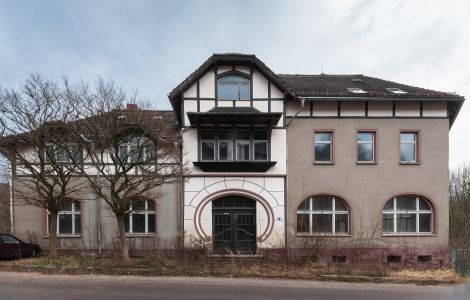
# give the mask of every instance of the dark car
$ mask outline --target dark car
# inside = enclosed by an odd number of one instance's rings
[[[6,259],[26,257],[34,257],[38,255],[41,251],[41,249],[38,245],[24,242],[17,238],[9,234],[0,234],[0,259]]]

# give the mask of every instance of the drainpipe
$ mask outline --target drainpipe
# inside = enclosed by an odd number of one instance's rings
[[[11,160],[10,163],[9,179],[10,195],[10,233],[13,235],[15,235],[15,231],[14,220],[15,222],[14,215],[14,182],[13,173],[14,175],[13,168],[15,167],[14,164],[14,160]]]
[[[300,108],[288,122],[287,121],[286,127],[290,126],[289,125],[297,116],[304,108],[305,102],[305,98],[299,98],[301,103],[301,107]]]
[[[102,250],[101,231],[101,199],[98,195],[98,197],[95,197],[95,198],[97,202],[97,237],[98,251],[98,255],[100,255],[102,254]],[[98,184],[100,187],[100,174],[98,170],[97,174],[97,178]]]

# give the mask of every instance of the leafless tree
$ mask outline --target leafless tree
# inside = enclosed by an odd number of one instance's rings
[[[102,79],[93,90],[83,84],[80,94],[82,119],[75,123],[75,135],[85,153],[85,162],[81,166],[83,175],[96,195],[105,201],[116,218],[121,250],[122,260],[129,260],[128,242],[125,237],[125,217],[139,206],[131,204],[147,199],[159,198],[158,187],[166,183],[173,183],[179,181],[182,168],[177,133],[165,119],[166,115],[154,110],[150,110],[148,105],[132,105],[126,109],[124,105],[135,101],[135,97],[129,97],[112,83],[106,83]]]
[[[73,90],[65,77],[61,85],[43,79],[40,75],[32,75],[23,82],[18,89],[0,89],[0,151],[13,165],[15,205],[31,205],[49,210],[49,251],[50,257],[54,258],[58,256],[57,245],[57,222],[58,212],[70,203],[72,197],[76,196],[82,187],[79,181],[72,180],[78,171],[77,167],[81,159],[68,133],[69,129],[69,123],[77,119],[76,109],[77,101]]]
[[[449,214],[449,225],[450,243],[452,247],[470,248],[470,170],[470,166],[461,166],[461,167],[451,172],[450,184],[449,189],[450,193]]]

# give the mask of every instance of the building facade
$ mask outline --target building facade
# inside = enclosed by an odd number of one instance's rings
[[[301,254],[312,242],[321,248],[343,248],[366,247],[383,249],[414,248],[417,252],[432,253],[430,249],[445,248],[448,242],[448,133],[464,100],[462,96],[419,88],[361,75],[296,75],[276,74],[254,55],[232,54],[214,54],[169,94],[181,138],[182,162],[188,166],[180,184],[169,186],[155,205],[146,204],[146,211],[156,216],[147,219],[156,220],[156,230],[135,235],[153,239],[178,239],[187,247],[202,243],[214,254],[259,254],[272,249],[286,249]],[[20,236],[28,229],[38,228],[41,218],[37,209],[16,207],[15,212],[15,231]],[[91,194],[80,206],[82,222],[91,228],[100,208]],[[114,231],[111,220],[109,229],[102,229],[102,236],[111,236]],[[71,245],[64,241],[63,247]]]

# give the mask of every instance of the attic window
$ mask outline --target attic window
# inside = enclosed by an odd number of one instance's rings
[[[395,94],[406,94],[409,93],[398,88],[386,88],[387,91]]]
[[[360,88],[348,88],[347,90],[350,92],[358,94],[362,94],[367,93],[367,92]]]
[[[244,76],[234,75],[228,75],[218,79],[217,83],[218,89],[218,100],[250,100],[250,80]]]

